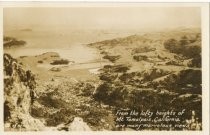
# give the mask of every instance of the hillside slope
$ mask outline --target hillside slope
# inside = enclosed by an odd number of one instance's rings
[[[201,38],[199,29],[181,29],[177,30],[155,33],[150,33],[142,35],[135,35],[123,38],[109,40],[88,44],[91,47],[96,47],[100,52],[102,58],[112,62],[114,64],[104,66],[101,70],[100,76],[101,84],[97,89],[95,95],[94,94],[95,99],[101,102],[121,108],[138,108],[138,110],[171,110],[169,109],[177,110],[186,109],[186,113],[183,117],[183,123],[194,115],[196,114],[197,119],[200,123],[202,120],[201,108],[202,104],[201,98],[202,93],[201,68]],[[194,129],[190,127],[188,130],[200,130],[201,128]],[[184,130],[179,128],[175,130]]]

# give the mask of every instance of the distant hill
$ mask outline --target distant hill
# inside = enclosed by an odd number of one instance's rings
[[[180,29],[169,31],[154,32],[137,35],[137,34],[129,36],[122,38],[116,38],[108,40],[101,41],[99,42],[92,43],[88,44],[91,46],[95,46],[108,45],[114,47],[112,46],[123,45],[139,45],[151,43],[161,43],[166,40],[172,38],[179,39],[182,37],[188,35],[186,36],[190,39],[196,38],[195,37],[200,35],[201,31],[199,28],[189,29],[185,28],[181,28],[183,29]]]
[[[189,29],[185,28],[181,28],[176,30],[160,32],[147,33],[139,35],[132,35],[127,37],[121,38],[117,38],[88,44],[88,46],[95,47],[99,49],[102,55],[106,58],[118,56],[118,62],[127,63],[137,61],[146,62],[152,64],[152,65],[157,64],[161,64],[166,63],[174,65],[184,65],[188,64],[188,66],[195,67],[200,67],[201,65],[200,61],[201,49],[201,33],[200,29],[196,28]]]

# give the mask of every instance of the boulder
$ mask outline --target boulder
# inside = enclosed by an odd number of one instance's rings
[[[83,121],[83,119],[79,117],[75,117],[73,121],[69,126],[69,131],[91,131],[91,129],[87,124],[87,123]]]

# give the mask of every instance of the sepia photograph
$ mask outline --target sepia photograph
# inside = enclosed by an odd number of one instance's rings
[[[47,131],[138,131],[203,131],[202,101],[204,93],[202,79],[202,36],[202,11],[200,6],[163,6],[140,6],[104,6],[99,4],[98,6],[43,7],[7,7],[3,8],[3,109],[4,132]]]

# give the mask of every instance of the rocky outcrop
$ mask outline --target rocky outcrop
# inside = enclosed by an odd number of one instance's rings
[[[63,124],[58,125],[55,129],[59,131],[91,131],[91,128],[87,125],[86,121],[85,123],[81,117],[75,117],[71,123]]]
[[[82,118],[78,117],[75,117],[73,121],[70,125],[69,127],[69,131],[91,131],[91,128],[87,125],[88,124],[84,122]]]
[[[18,64],[17,60],[13,59],[9,54],[4,54],[4,114],[5,130],[10,130],[8,131],[15,130],[31,130],[29,131],[36,130],[41,130],[44,126],[43,122],[39,120],[34,118],[30,115],[30,111],[31,105],[32,105],[35,98],[35,94],[33,90],[35,88],[36,84],[34,76],[30,71],[26,71],[21,68],[20,64]]]

